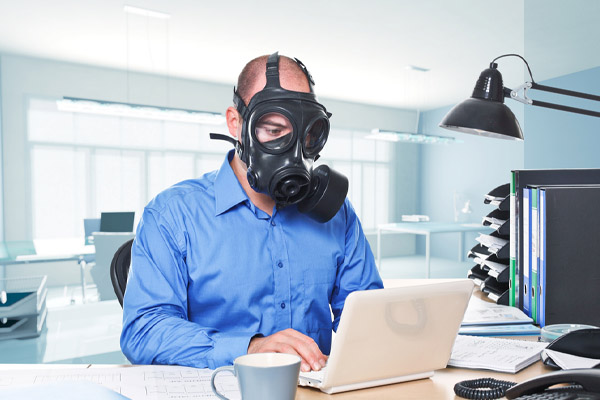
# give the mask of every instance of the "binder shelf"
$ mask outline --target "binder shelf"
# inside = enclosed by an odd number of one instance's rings
[[[0,279],[0,340],[35,337],[39,336],[44,325],[47,312],[46,307],[46,300],[47,290],[46,286],[47,276],[39,276],[37,277],[7,279]]]

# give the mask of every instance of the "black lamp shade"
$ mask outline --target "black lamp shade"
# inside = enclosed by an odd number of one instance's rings
[[[517,119],[510,109],[504,103],[504,91],[501,74],[496,68],[497,64],[493,64],[482,72],[475,86],[472,97],[454,106],[440,122],[439,126],[451,130],[483,136],[512,140],[523,140],[523,134]]]
[[[442,120],[439,125],[440,127],[455,131],[489,137],[512,140],[523,140],[523,134],[519,124],[515,116],[512,112],[504,103],[481,99],[473,98],[469,98],[453,107]]]

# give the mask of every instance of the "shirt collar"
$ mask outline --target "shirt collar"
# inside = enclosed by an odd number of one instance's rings
[[[230,150],[227,155],[223,163],[217,173],[214,185],[215,190],[216,208],[216,215],[219,215],[229,210],[238,204],[250,200],[242,187],[231,167],[230,163],[234,156],[234,150]]]

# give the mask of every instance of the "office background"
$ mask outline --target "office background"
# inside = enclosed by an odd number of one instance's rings
[[[483,195],[496,186],[508,182],[511,168],[600,168],[600,119],[533,107],[506,100],[520,122],[526,138],[524,142],[510,142],[455,133],[438,128],[439,121],[454,104],[469,96],[480,71],[496,56],[506,53],[520,53],[529,61],[535,80],[552,86],[600,94],[600,38],[596,30],[600,19],[600,3],[594,0],[559,1],[527,0],[501,2],[471,0],[451,1],[434,0],[422,2],[375,1],[367,6],[358,2],[333,2],[324,8],[317,2],[306,3],[298,14],[312,23],[288,23],[287,31],[281,29],[281,22],[299,9],[270,1],[261,4],[268,12],[261,21],[245,22],[246,5],[239,3],[235,20],[212,21],[217,25],[228,25],[229,35],[202,38],[190,52],[221,47],[240,54],[238,64],[207,54],[203,63],[224,66],[230,73],[227,79],[192,79],[176,75],[178,59],[168,59],[178,43],[169,43],[175,18],[168,25],[139,16],[122,17],[119,26],[98,19],[95,35],[119,36],[126,44],[117,49],[123,62],[120,68],[94,61],[94,49],[79,60],[68,57],[52,32],[29,31],[29,38],[15,37],[15,32],[0,28],[0,116],[1,156],[0,239],[8,241],[53,237],[83,236],[83,218],[98,217],[101,211],[136,210],[136,223],[144,204],[159,191],[180,180],[194,177],[219,166],[229,145],[205,139],[209,131],[225,132],[225,126],[198,126],[102,116],[91,117],[56,111],[55,100],[67,96],[221,112],[230,105],[234,78],[248,58],[276,50],[304,61],[315,78],[317,94],[333,115],[331,136],[322,158],[351,178],[350,195],[374,249],[376,224],[398,221],[403,214],[425,214],[435,221],[454,221],[456,199],[470,202],[472,213],[460,216],[462,221],[478,223],[489,210],[482,202]],[[400,53],[416,54],[434,52],[455,75],[438,87],[438,71],[404,71],[405,64],[397,64],[398,76],[381,76],[385,56],[395,61]],[[49,287],[77,286],[80,272],[69,262],[4,268],[5,277],[47,274]],[[393,143],[365,140],[365,136],[374,128],[455,137],[461,143],[443,144]],[[423,257],[424,241],[410,235],[384,235],[384,257]],[[1,17],[36,22],[48,7],[75,7],[71,1],[56,6],[30,0],[19,6],[0,0]],[[518,86],[528,77],[523,64],[515,58],[499,60],[505,86]],[[432,255],[437,259],[455,259],[458,237],[446,234],[432,237]],[[396,38],[397,24],[410,24],[405,18],[419,21],[411,33]],[[67,18],[54,26],[77,36],[78,22]],[[130,4],[160,11],[168,5],[159,1],[140,1]],[[89,2],[89,12],[106,5],[122,10],[123,2]],[[347,81],[338,92],[326,83],[339,74]],[[286,38],[297,40],[304,32],[311,43],[286,47]],[[347,34],[348,44],[334,50],[327,43]],[[248,54],[245,45],[263,41],[258,54]],[[277,20],[277,41],[266,26]],[[466,273],[471,264],[465,262],[451,273]],[[563,101],[555,95],[535,94],[535,98]],[[566,100],[567,104],[586,106],[585,101]],[[468,233],[466,243],[474,243],[475,234]],[[455,81],[466,82],[457,93]],[[36,46],[19,47],[28,40]],[[200,3],[211,11],[216,6]],[[412,262],[407,268],[422,268]],[[78,44],[85,49],[86,37]],[[90,43],[101,43],[91,36]]]

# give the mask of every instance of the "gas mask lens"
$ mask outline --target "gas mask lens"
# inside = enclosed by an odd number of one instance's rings
[[[284,149],[293,141],[293,128],[291,123],[287,117],[279,113],[271,112],[261,116],[255,124],[254,133],[257,141],[263,145],[266,149],[275,151]]]
[[[305,135],[304,142],[304,149],[308,154],[312,154],[320,151],[323,147],[326,141],[328,135],[329,129],[329,124],[327,119],[323,118],[319,118],[314,121],[308,128]]]

